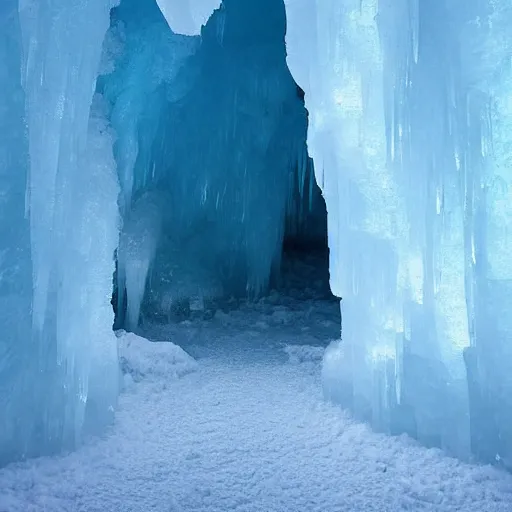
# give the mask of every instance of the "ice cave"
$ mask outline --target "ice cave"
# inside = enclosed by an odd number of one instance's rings
[[[512,511],[512,38],[511,0],[0,0],[0,512],[242,512],[420,511],[505,512]]]

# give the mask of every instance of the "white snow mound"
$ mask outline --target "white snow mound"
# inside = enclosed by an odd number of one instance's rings
[[[122,330],[117,332],[120,364],[124,374],[129,374],[136,381],[158,378],[173,379],[180,378],[196,370],[198,365],[196,361],[180,347],[170,342],[154,342]]]

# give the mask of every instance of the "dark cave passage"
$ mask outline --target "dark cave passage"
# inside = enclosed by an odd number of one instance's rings
[[[202,29],[201,38],[173,35],[156,5],[134,6],[132,0],[125,0],[113,11],[107,43],[121,47],[111,71],[100,78],[97,88],[109,102],[110,119],[118,134],[115,150],[122,190],[120,199],[123,227],[116,259],[113,306],[116,314],[115,327],[133,330],[142,322],[167,322],[197,316],[211,316],[217,307],[243,300],[256,300],[276,289],[286,294],[291,280],[297,285],[301,271],[308,267],[301,286],[311,291],[316,287],[328,296],[327,216],[324,199],[315,181],[313,163],[308,156],[306,142],[308,118],[302,89],[295,83],[287,67],[284,38],[286,25],[283,2],[265,1],[265,17],[259,9],[251,19],[251,31],[240,32],[241,18],[248,15],[245,3],[224,2]]]

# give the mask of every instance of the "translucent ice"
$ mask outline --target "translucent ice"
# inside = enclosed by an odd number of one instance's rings
[[[424,442],[466,457],[472,451],[483,459],[512,466],[512,262],[512,102],[512,7],[509,0],[393,0],[286,0],[288,64],[299,88],[284,64],[285,13],[281,1],[219,0],[158,1],[125,0],[113,11],[117,0],[2,0],[0,8],[0,169],[2,200],[0,235],[0,407],[0,462],[76,444],[85,428],[97,428],[109,420],[117,395],[117,345],[110,329],[112,314],[109,303],[114,251],[118,249],[118,287],[127,288],[127,326],[135,328],[145,298],[166,311],[183,298],[202,309],[205,297],[225,293],[256,295],[265,289],[279,261],[284,229],[303,229],[296,219],[319,198],[310,194],[313,165],[306,152],[304,94],[309,112],[308,150],[327,205],[332,290],[343,299],[343,341],[332,344],[325,356],[324,379],[326,394],[352,408],[356,414],[387,433],[408,432]],[[118,248],[119,204],[124,233]],[[151,198],[154,190],[165,193],[166,200]]]
[[[9,0],[0,7],[0,81],[2,85],[0,163],[7,218],[3,219],[2,254],[2,297],[8,297],[9,306],[1,308],[6,321],[2,325],[0,376],[0,402],[2,406],[0,425],[0,464],[8,459],[47,452],[78,443],[85,428],[94,431],[110,419],[116,402],[118,377],[117,345],[110,328],[112,313],[109,301],[114,253],[118,240],[117,180],[112,152],[113,136],[105,117],[104,104],[100,96],[93,97],[99,66],[103,38],[108,27],[110,10],[114,2],[99,0],[50,0],[13,2]]]
[[[512,451],[511,392],[512,336],[508,310],[512,304],[511,226],[510,193],[512,135],[510,113],[512,37],[505,27],[512,20],[512,8],[506,1],[437,2],[357,0],[347,2],[286,0],[288,27],[287,39],[288,62],[295,79],[305,91],[310,116],[308,144],[327,204],[331,255],[331,286],[343,300],[343,345],[333,345],[326,355],[325,390],[378,428],[390,432],[408,431],[426,444],[440,446],[466,457],[471,449],[481,457],[510,464]],[[336,378],[335,366],[345,375]]]
[[[30,226],[25,214],[25,196],[28,166],[28,150],[23,119],[25,98],[21,85],[20,67],[21,47],[21,37],[16,0],[5,0],[0,7],[0,105],[0,190],[1,198],[0,221],[0,412],[0,466],[7,460],[22,453],[30,435],[30,420],[36,396],[34,382],[37,378],[35,359],[32,355],[35,349],[31,339],[30,322],[30,312],[32,296],[32,275],[30,255]]]
[[[166,195],[157,191],[146,191],[133,204],[130,210],[126,213],[121,233],[117,255],[117,289],[121,291],[118,295],[118,311],[124,312],[124,294],[122,290],[126,290],[126,326],[130,329],[135,329],[138,324],[141,304],[144,296],[148,274],[153,263],[162,234],[163,226],[163,216],[166,205]]]

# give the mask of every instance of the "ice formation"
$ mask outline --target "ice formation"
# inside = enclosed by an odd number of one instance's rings
[[[112,313],[109,303],[114,252],[118,242],[118,188],[112,149],[113,136],[109,128],[102,98],[94,95],[103,39],[109,25],[110,1],[8,1],[0,9],[0,37],[2,100],[0,120],[2,127],[1,155],[2,191],[6,208],[3,219],[2,296],[7,303],[3,309],[0,374],[2,417],[0,423],[0,464],[12,458],[43,453],[76,444],[85,429],[95,430],[110,420],[116,402],[118,379],[117,345],[110,327]]]
[[[163,213],[166,206],[165,195],[156,191],[145,191],[134,203],[130,210],[126,213],[117,251],[117,290],[126,290],[126,326],[130,329],[137,328],[142,300],[146,286],[147,278],[154,260],[162,236],[163,224]],[[118,310],[123,312],[125,295],[124,293],[118,293]]]
[[[408,432],[426,444],[512,466],[512,319],[512,210],[510,192],[512,177],[512,40],[509,29],[512,7],[506,0],[285,0],[199,0],[177,1],[97,0],[3,0],[0,7],[0,166],[3,206],[0,222],[1,275],[0,406],[0,462],[76,444],[85,429],[97,429],[109,420],[117,397],[118,361],[109,298],[116,252],[118,309],[127,308],[127,327],[135,328],[145,300],[167,311],[186,294],[196,308],[209,295],[244,293],[255,296],[265,289],[279,260],[285,226],[301,230],[292,212],[303,212],[315,202],[312,168],[304,143],[308,120],[303,107],[304,92],[309,114],[308,150],[327,205],[332,290],[343,299],[343,339],[325,352],[325,391],[383,432]],[[287,23],[287,68],[284,58],[285,6]],[[183,275],[196,278],[183,287]]]
[[[310,117],[308,144],[327,203],[332,288],[343,300],[343,343],[334,345],[325,355],[325,389],[379,429],[389,432],[409,432],[428,445],[439,446],[465,457],[471,450],[485,460],[512,464],[512,382],[509,369],[512,359],[510,313],[512,302],[510,246],[512,218],[510,195],[512,134],[510,116],[512,38],[506,27],[512,19],[512,9],[508,1],[463,2],[402,0],[397,2],[369,0],[344,2],[287,0],[288,30],[288,62],[295,79],[305,91]]]
[[[267,286],[279,263],[286,222],[302,216],[305,180],[312,175],[305,144],[307,120],[302,97],[286,66],[284,44],[285,24],[284,5],[268,0],[267,9],[251,7],[251,2],[224,2],[201,30],[201,37],[187,37],[173,32],[155,3],[124,0],[112,13],[112,23],[103,51],[115,56],[113,68],[98,81],[98,89],[111,105],[111,122],[117,133],[115,152],[122,192],[121,209],[125,224],[118,253],[118,325],[136,329],[141,308],[148,314],[166,317],[178,303],[187,303],[194,308],[204,309],[204,301],[224,295],[258,296]],[[134,204],[148,189],[166,192],[167,200],[160,203],[165,226],[160,231],[149,220],[150,236],[146,227],[138,226],[144,233],[134,234],[132,217],[140,224]],[[128,303],[127,320],[122,323],[125,289]],[[145,245],[134,240],[137,236],[148,241],[156,237],[160,239]],[[133,268],[135,259],[139,261],[136,275],[126,278]],[[135,258],[135,245],[146,253]],[[250,18],[251,30],[243,28]],[[125,254],[130,245],[131,255]]]
[[[24,101],[20,72],[21,40],[16,0],[8,0],[1,3],[0,12],[0,117],[0,171],[1,183],[0,238],[0,411],[0,465],[18,453],[26,443],[25,434],[19,431],[23,428],[27,428],[25,424],[15,424],[14,417],[27,418],[34,403],[34,391],[27,382],[30,371],[34,371],[34,364],[30,357],[33,346],[30,335],[30,313],[32,289],[30,249],[30,226],[25,214],[25,193],[28,176],[27,146],[23,121]]]

